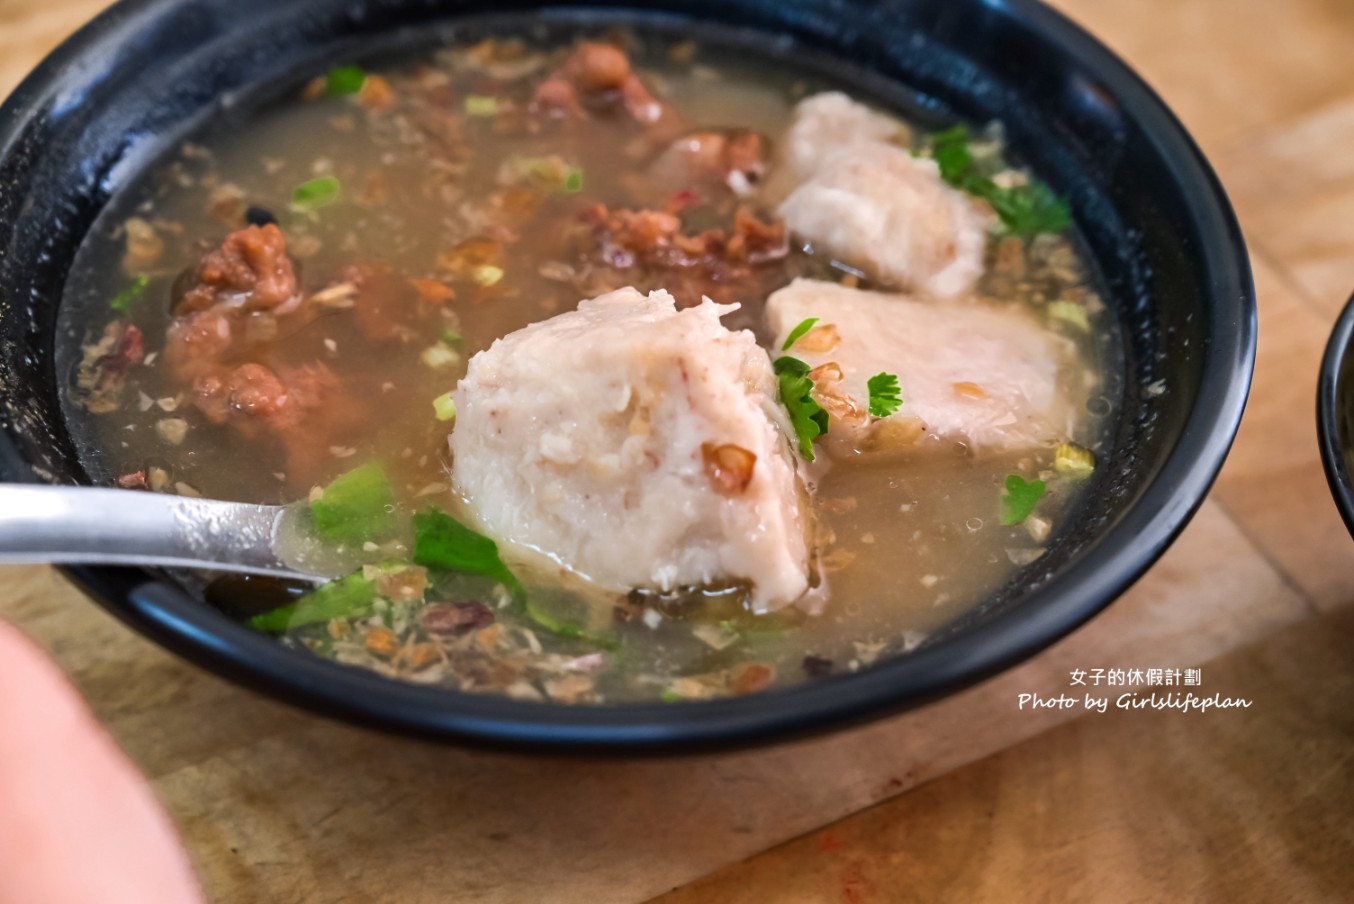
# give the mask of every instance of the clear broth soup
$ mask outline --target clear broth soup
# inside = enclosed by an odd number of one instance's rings
[[[371,66],[340,66],[273,102],[214,124],[114,201],[86,242],[67,285],[61,354],[69,422],[92,475],[111,486],[298,506],[302,549],[314,549],[333,518],[358,517],[335,535],[355,573],[323,590],[225,578],[205,597],[301,651],[413,682],[566,703],[705,699],[820,679],[913,650],[941,625],[974,607],[1036,561],[1085,494],[1113,422],[1121,378],[1118,335],[1064,216],[1022,223],[1020,210],[1059,206],[1039,183],[1004,160],[999,128],[940,136],[890,110],[903,126],[891,140],[922,160],[957,152],[940,169],[988,217],[982,275],[965,300],[922,300],[1018,312],[1057,339],[1057,389],[1078,412],[1065,434],[1004,452],[922,432],[918,442],[877,455],[817,438],[814,467],[802,462],[812,590],[804,599],[762,615],[751,609],[746,581],[604,591],[544,558],[519,554],[500,536],[497,554],[464,569],[413,565],[414,515],[431,507],[474,528],[452,474],[450,395],[473,357],[502,337],[620,286],[669,290],[683,307],[709,297],[742,305],[723,324],[752,331],[772,359],[784,354],[765,318],[766,297],[798,277],[891,292],[889,281],[788,231],[769,190],[784,135],[804,97],[851,87],[742,50],[643,30],[586,35],[499,36]],[[740,240],[765,253],[730,252]]]

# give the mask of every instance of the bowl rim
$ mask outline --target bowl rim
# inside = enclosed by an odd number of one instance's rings
[[[152,640],[196,664],[247,687],[325,715],[409,735],[539,752],[671,753],[749,745],[838,727],[920,704],[978,682],[1042,650],[1098,613],[1132,584],[1158,559],[1201,505],[1223,463],[1239,425],[1252,376],[1256,342],[1255,295],[1245,243],[1233,209],[1212,168],[1177,118],[1141,77],[1078,25],[1038,0],[983,0],[1069,53],[1078,64],[1108,84],[1192,195],[1191,213],[1200,237],[1199,258],[1211,261],[1219,278],[1209,290],[1214,303],[1195,404],[1155,476],[1110,531],[1119,542],[1096,544],[1041,587],[1027,603],[989,619],[938,647],[921,649],[861,671],[744,698],[684,704],[648,703],[579,707],[454,692],[389,680],[368,672],[301,655],[217,613],[145,571],[85,566],[64,571],[101,606]],[[51,52],[0,107],[0,154],[7,151],[43,93],[62,80],[62,73],[143,14],[176,0],[120,0]]]
[[[1342,392],[1341,374],[1354,355],[1354,295],[1352,294],[1336,320],[1325,349],[1320,366],[1316,402],[1318,444],[1324,471],[1334,500],[1348,531],[1354,537],[1354,477],[1340,443],[1340,412],[1354,400],[1347,398],[1348,391]]]

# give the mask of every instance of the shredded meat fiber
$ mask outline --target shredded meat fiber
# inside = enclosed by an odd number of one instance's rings
[[[277,224],[260,226],[251,226],[229,234],[219,247],[205,254],[198,265],[195,284],[185,293],[175,311],[180,314],[203,310],[223,303],[240,307],[247,311],[273,310],[299,301],[297,278],[286,248],[286,239]]]
[[[292,479],[303,480],[320,470],[331,445],[350,434],[365,418],[343,395],[341,381],[323,365],[276,370],[266,362],[267,349],[249,341],[246,322],[251,318],[274,318],[295,327],[312,317],[303,304],[296,273],[288,255],[285,235],[274,223],[230,232],[218,247],[205,252],[193,275],[194,282],[183,295],[166,335],[165,365],[176,378],[191,385],[190,401],[212,424],[227,425],[248,437],[270,434],[284,445]]]

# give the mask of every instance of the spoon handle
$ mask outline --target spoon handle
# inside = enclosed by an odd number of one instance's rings
[[[136,566],[184,566],[302,577],[279,558],[273,547],[283,508],[106,488],[0,484],[0,564],[25,563],[79,563]]]

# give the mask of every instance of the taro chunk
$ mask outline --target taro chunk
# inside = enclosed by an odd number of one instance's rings
[[[754,607],[769,611],[794,601],[807,590],[807,552],[800,490],[770,360],[748,331],[728,331],[718,318],[735,308],[705,300],[700,306],[677,311],[672,296],[660,289],[647,296],[627,287],[581,303],[578,309],[511,333],[473,357],[454,394],[458,418],[451,438],[454,483],[486,531],[500,540],[536,550],[606,589],[673,588],[736,581],[751,583]]]
[[[805,318],[817,317],[821,320],[787,351],[817,369],[815,395],[830,413],[829,439],[858,448],[965,444],[976,452],[1022,450],[1056,443],[1068,436],[1076,422],[1076,411],[1060,379],[1060,370],[1078,363],[1073,344],[1047,330],[1025,312],[973,303],[936,306],[897,295],[846,288],[834,283],[798,279],[768,299],[767,317],[779,344]],[[903,404],[897,412],[880,420],[867,417],[868,378],[882,372],[897,375]]]
[[[812,177],[822,169],[829,158],[845,150],[862,146],[890,143],[905,145],[911,136],[908,128],[901,122],[854,101],[842,92],[823,92],[804,99],[795,108],[793,122],[783,138],[778,162],[784,171],[783,175],[800,183]]]
[[[913,157],[909,151],[894,142],[903,127],[890,130],[889,119],[839,95],[817,95],[798,104],[774,182],[786,194],[778,209],[792,233],[822,251],[861,271],[882,284],[932,296],[949,297],[971,293],[982,272],[987,231],[993,217],[984,205],[945,184],[934,161]]]

